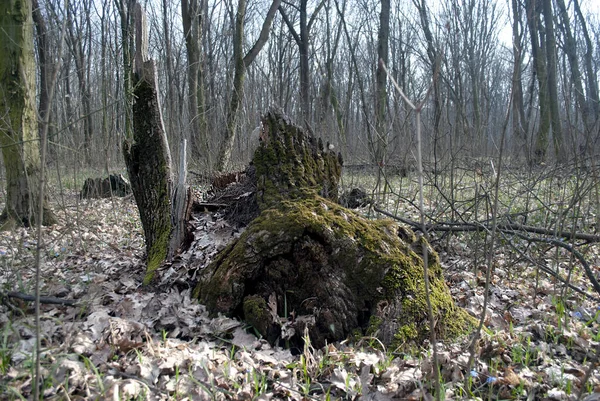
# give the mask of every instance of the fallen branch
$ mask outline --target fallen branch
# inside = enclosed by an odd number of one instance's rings
[[[65,299],[52,297],[48,297],[40,296],[39,300],[41,304],[57,304],[69,306],[76,306],[77,301],[69,299]],[[20,299],[29,302],[35,302],[35,296],[19,292],[7,292],[6,297]]]
[[[581,240],[587,243],[595,243],[600,242],[600,235],[591,234],[566,231],[556,231],[549,229],[513,223],[498,224],[498,229],[507,232],[518,231],[550,236],[572,240]],[[460,223],[442,222],[444,223],[425,224],[425,231],[442,232],[467,232],[485,230],[489,228],[486,223]],[[394,215],[377,207],[373,207],[375,211],[396,220],[411,226],[416,231],[422,231],[423,227],[420,222],[415,221]]]
[[[595,291],[600,295],[600,285],[584,256],[571,245],[555,237],[584,240],[588,243],[600,242],[600,236],[591,234],[562,231],[557,232],[547,229],[511,223],[507,224],[498,224],[497,229],[506,234],[514,235],[529,242],[539,242],[548,244],[565,249],[573,255],[581,264]],[[418,231],[427,230],[425,231],[450,232],[465,232],[483,230],[489,230],[489,227],[483,223],[446,223],[424,224],[394,215],[377,207],[373,208],[377,212],[411,226],[414,230]],[[524,232],[551,236],[555,238],[539,238],[533,237],[523,234]]]

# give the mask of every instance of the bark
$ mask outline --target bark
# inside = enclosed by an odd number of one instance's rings
[[[552,135],[555,153],[558,162],[562,162],[565,158],[565,153],[563,147],[562,129],[559,110],[559,101],[557,77],[557,47],[554,30],[554,19],[552,7],[552,0],[542,0],[546,43],[547,70],[548,76],[548,100],[549,104],[552,128]]]
[[[92,159],[92,150],[93,128],[91,100],[91,92],[89,82],[89,70],[90,65],[86,58],[86,51],[83,43],[84,37],[81,26],[74,26],[76,22],[74,20],[75,12],[72,8],[74,5],[70,3],[69,8],[68,17],[69,21],[68,25],[69,43],[70,49],[74,57],[76,72],[81,100],[84,139],[83,148],[86,163],[90,166]],[[89,7],[83,7],[87,8],[86,23],[86,29],[90,30],[89,11]],[[88,31],[87,39],[91,41],[91,36]]]
[[[173,62],[172,58],[173,56],[171,38],[171,31],[169,25],[169,0],[163,0],[162,3],[164,40],[165,50],[165,66],[166,70],[165,74],[167,78],[167,95],[166,99],[167,109],[167,135],[175,135],[175,128],[176,114],[175,109],[177,98],[176,100],[174,89],[175,89],[174,76],[175,72],[173,66]]]
[[[244,22],[246,10],[246,0],[238,0],[238,5],[235,22],[233,46],[234,68],[234,76],[230,102],[227,115],[227,119],[224,137],[220,149],[215,169],[220,172],[224,171],[228,163],[232,153],[235,140],[235,131],[237,124],[237,111],[243,97],[243,87],[246,67],[243,58],[243,48]]]
[[[534,145],[534,152],[532,162],[538,164],[546,161],[547,153],[549,131],[551,127],[551,115],[548,85],[548,77],[545,50],[545,47],[540,42],[539,32],[541,31],[539,21],[541,13],[536,4],[536,0],[526,0],[526,8],[527,18],[530,36],[532,57],[538,84],[539,116],[539,122]]]
[[[376,74],[376,97],[375,101],[377,142],[374,147],[374,161],[381,166],[385,166],[385,161],[387,145],[387,132],[386,117],[387,95],[387,75],[384,69],[384,64],[387,66],[389,62],[389,41],[390,19],[390,0],[381,0],[380,24],[378,35],[378,57],[379,61]]]
[[[556,0],[559,10],[560,22],[559,26],[565,39],[565,43],[564,50],[567,56],[571,73],[571,78],[574,88],[574,95],[583,120],[585,131],[587,134],[591,131],[595,117],[593,117],[583,88],[582,76],[577,53],[577,44],[571,28],[571,25],[568,13],[564,0]]]
[[[122,49],[123,70],[122,68],[123,78],[124,116],[124,131],[126,140],[133,140],[132,117],[133,104],[132,65],[132,50],[133,46],[132,19],[131,12],[133,8],[134,0],[114,0],[120,18],[121,38],[120,44]]]
[[[6,204],[2,215],[3,229],[12,228],[15,224],[28,226],[35,224],[40,200],[39,187],[39,182],[43,178],[40,164],[38,121],[35,94],[35,62],[33,46],[33,34],[32,3],[26,0],[7,0],[0,2],[0,112],[4,116],[0,121],[0,142],[6,173]],[[49,209],[45,207],[43,224],[54,224],[55,218]]]
[[[191,143],[192,153],[195,157],[199,156],[207,162],[207,166],[210,166],[210,155],[208,142],[206,116],[205,115],[205,99],[203,82],[199,79],[202,75],[201,66],[201,44],[202,40],[200,22],[200,7],[199,0],[182,0],[181,4],[182,10],[182,19],[188,62],[187,66],[188,88],[188,108],[192,130],[191,135]]]
[[[48,62],[49,53],[49,49],[47,37],[47,31],[46,22],[40,8],[38,0],[32,0],[32,14],[36,29],[36,40],[38,57],[38,61],[40,73],[40,80],[39,84],[40,88],[38,110],[40,121],[44,121],[49,110],[49,88],[51,73]],[[42,129],[40,126],[40,134]]]
[[[573,5],[574,3],[575,12],[579,21],[586,47],[586,51],[584,55],[584,64],[586,88],[586,92],[588,95],[588,102],[587,106],[592,116],[593,123],[596,123],[600,114],[600,102],[597,77],[593,59],[594,51],[594,47],[588,31],[586,21],[581,11],[578,0],[574,0]],[[591,131],[586,134],[588,135],[586,147],[592,147],[592,138]]]
[[[205,304],[212,315],[220,313],[241,317],[270,342],[285,341],[289,347],[302,347],[303,333],[307,330],[312,345],[318,348],[362,331],[365,335],[378,337],[383,344],[396,347],[423,341],[429,335],[421,257],[424,248],[429,253],[431,296],[437,321],[435,329],[440,337],[451,338],[463,332],[473,321],[466,312],[454,306],[444,281],[438,257],[426,241],[388,221],[369,221],[331,200],[337,198],[337,186],[341,171],[340,156],[323,147],[321,142],[301,128],[293,125],[281,113],[271,111],[264,117],[261,144],[254,156],[256,196],[262,212],[246,229],[242,235],[218,254],[214,262],[202,271],[194,294]]]
[[[310,78],[309,50],[310,46],[310,30],[319,12],[326,2],[321,0],[312,15],[308,18],[307,7],[308,0],[300,0],[300,4],[298,8],[299,12],[299,34],[294,27],[283,7],[279,7],[280,13],[298,47],[299,53],[300,100],[300,113],[303,126],[308,127],[311,125]]]
[[[332,39],[331,14],[329,7],[326,7],[326,47],[325,78],[321,88],[319,121],[318,126],[321,131],[333,129],[327,120],[331,112],[331,108],[333,108],[333,112],[338,131],[338,139],[345,149],[346,141],[346,136],[341,108],[339,102],[337,92],[334,86],[334,74],[333,69],[342,32],[342,23],[338,24],[335,34]]]
[[[144,27],[141,6],[136,3],[136,53],[134,78],[133,133],[133,140],[127,140],[124,144],[124,154],[132,189],[138,208],[144,232],[147,255],[147,270],[144,283],[149,285],[157,269],[168,256],[172,228],[171,217],[171,206],[172,180],[170,151],[163,124],[157,89],[156,69],[153,60],[147,60],[147,38]]]
[[[431,68],[432,77],[434,77],[433,84],[434,117],[433,133],[435,139],[439,138],[441,117],[442,116],[441,91],[439,81],[436,77],[437,73],[438,55],[430,25],[426,2],[425,0],[413,0],[413,2],[418,9],[420,20],[427,44],[427,53]]]
[[[515,135],[514,150],[516,155],[522,154],[529,160],[529,154],[527,137],[526,120],[523,99],[522,70],[522,58],[523,54],[522,45],[521,18],[520,7],[517,0],[511,0],[513,15],[512,28],[514,68],[513,74],[514,80],[512,84],[512,112],[513,134]]]

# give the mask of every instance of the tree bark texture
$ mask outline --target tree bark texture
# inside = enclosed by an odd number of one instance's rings
[[[538,84],[539,116],[539,121],[536,135],[534,139],[534,151],[532,162],[538,164],[546,161],[549,134],[551,126],[551,115],[548,85],[548,78],[546,58],[546,49],[541,40],[539,33],[544,31],[540,29],[541,21],[540,23],[541,10],[537,7],[536,0],[526,0],[526,12],[530,36],[532,57]]]
[[[207,167],[211,164],[207,133],[207,125],[205,113],[205,103],[204,84],[200,79],[202,75],[201,52],[202,34],[200,24],[200,0],[182,0],[181,4],[182,10],[182,20],[188,61],[187,65],[188,89],[188,108],[190,115],[190,121],[192,130],[191,135],[191,145],[193,157],[199,157],[207,162]]]
[[[564,155],[561,119],[559,112],[560,106],[557,77],[557,46],[554,28],[554,15],[552,7],[552,0],[542,0],[544,20],[546,53],[547,60],[548,84],[548,96],[552,127],[552,135],[556,159],[560,162],[564,161]]]
[[[341,156],[322,146],[321,141],[293,124],[278,111],[270,111],[263,119],[260,145],[254,157],[256,196],[261,212],[248,226],[241,236],[219,253],[213,263],[202,271],[195,293],[206,306],[211,314],[223,313],[241,317],[270,342],[288,341],[288,346],[301,346],[303,333],[307,329],[313,346],[320,347],[329,342],[341,340],[357,332],[377,337],[386,345],[401,346],[410,341],[422,342],[429,334],[425,299],[422,255],[424,246],[429,253],[432,308],[438,321],[435,330],[441,338],[451,338],[464,331],[473,321],[464,311],[454,305],[444,281],[437,255],[424,239],[417,239],[410,230],[400,228],[391,221],[369,221],[336,203],[338,182],[341,171]]]
[[[389,62],[389,41],[390,19],[390,0],[381,0],[380,24],[378,35],[378,57],[379,61],[376,74],[376,97],[375,101],[376,113],[376,128],[377,142],[374,146],[374,161],[381,166],[385,166],[385,161],[387,145],[387,129],[386,118],[387,96],[387,75],[381,62],[388,66]]]
[[[304,197],[308,191],[337,202],[339,194],[339,181],[343,162],[340,154],[336,154],[323,146],[321,139],[315,139],[312,135],[301,128],[293,125],[283,113],[277,110],[271,110],[262,118],[261,146],[256,150],[253,161],[257,178],[257,199],[259,206],[262,210],[272,207],[285,199],[294,199]]]
[[[167,257],[171,235],[171,194],[173,182],[172,177],[170,151],[163,123],[157,90],[156,68],[153,60],[146,61],[147,36],[139,34],[145,29],[136,29],[136,56],[134,77],[133,140],[124,142],[124,154],[132,189],[139,211],[145,237],[147,256],[147,271],[144,281],[147,285],[152,279],[155,271]],[[140,11],[136,13],[136,23],[142,20],[141,5],[135,4]]]
[[[27,0],[7,0],[0,2],[0,113],[0,142],[6,171],[7,189],[6,205],[2,215],[4,222],[3,228],[9,228],[16,224],[29,226],[35,223],[40,200],[39,191],[39,183],[41,176],[37,111],[35,95],[36,75],[33,41],[32,3]],[[49,210],[44,215],[44,224],[53,224],[56,218]]]

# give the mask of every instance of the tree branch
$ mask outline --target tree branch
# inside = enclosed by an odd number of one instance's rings
[[[498,224],[497,229],[503,233],[513,235],[530,242],[539,242],[548,244],[565,249],[578,259],[582,266],[595,291],[600,295],[600,285],[584,256],[571,245],[565,242],[555,238],[541,238],[531,237],[522,233],[525,232],[556,237],[556,236],[572,240],[579,239],[587,241],[587,243],[600,242],[600,236],[591,234],[562,231],[556,232],[552,230],[536,227],[509,223],[507,224]],[[377,207],[373,207],[375,211],[389,217],[411,226],[414,229],[419,231],[458,232],[464,232],[482,230],[489,230],[488,224],[478,223],[464,223],[460,224],[452,223],[422,224],[418,222],[396,216]]]
[[[279,11],[290,32],[292,35],[298,46],[301,46],[302,42],[301,38],[300,37],[294,28],[293,25],[289,19],[282,6],[280,5],[278,8]]]
[[[77,301],[69,299],[66,299],[51,297],[40,296],[39,302],[45,304],[57,304],[71,306],[77,306]],[[6,297],[20,299],[29,302],[33,302],[36,300],[35,296],[19,292],[7,292]]]
[[[310,31],[312,26],[316,18],[316,17],[325,4],[325,0],[322,0],[316,8],[312,15],[311,16],[307,25],[307,29],[309,33]]]
[[[252,63],[263,47],[267,41],[269,36],[269,32],[271,28],[272,22],[277,11],[281,3],[281,0],[273,0],[271,7],[270,7],[263,23],[261,31],[259,37],[253,46],[243,58],[244,65],[246,68]]]

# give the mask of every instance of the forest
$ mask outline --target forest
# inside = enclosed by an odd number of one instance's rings
[[[0,206],[0,399],[363,400],[499,399],[600,400],[600,93],[600,7],[592,0],[81,0],[1,0],[0,5]]]

